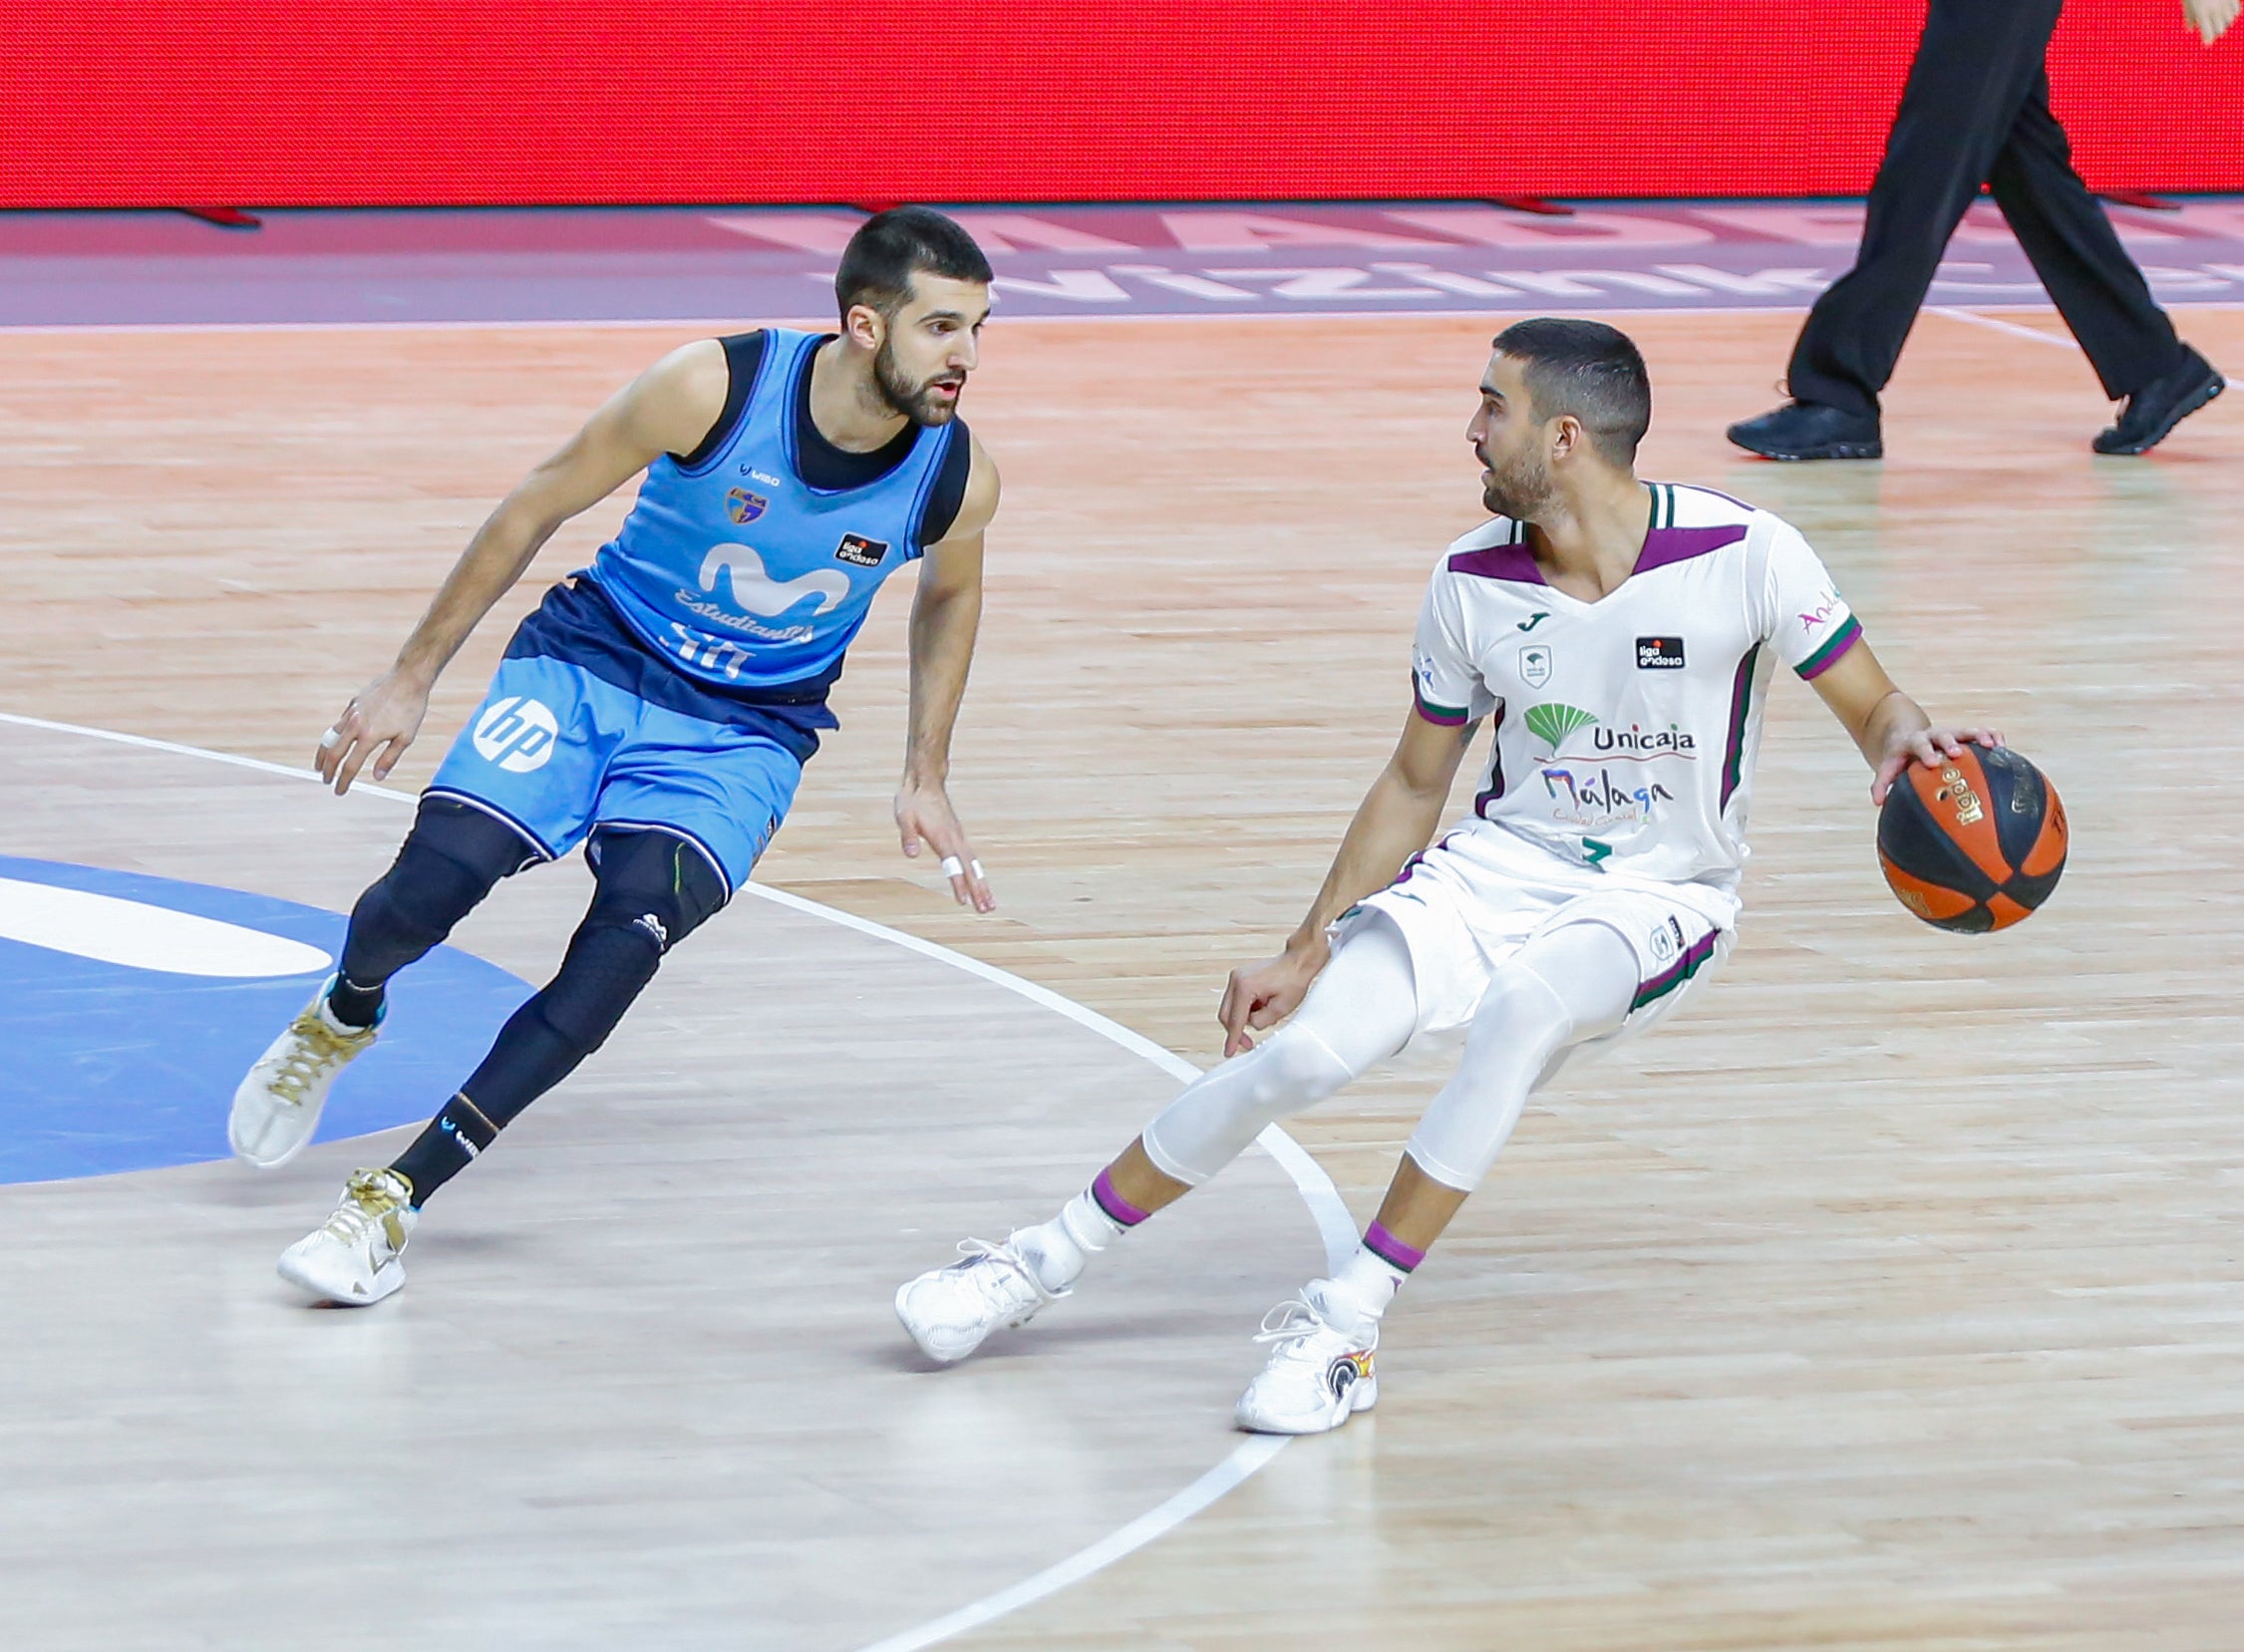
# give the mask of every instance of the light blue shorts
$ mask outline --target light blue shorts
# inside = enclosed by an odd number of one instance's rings
[[[544,654],[503,659],[482,703],[457,739],[428,789],[508,821],[549,858],[564,856],[601,826],[651,829],[682,837],[701,848],[725,879],[728,894],[742,884],[788,813],[801,774],[801,763],[789,747],[750,724],[711,722],[650,702],[576,665]]]

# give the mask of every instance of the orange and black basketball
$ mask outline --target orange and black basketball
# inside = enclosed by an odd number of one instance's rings
[[[1913,762],[1893,784],[1882,810],[1876,838],[1882,869],[1897,898],[1916,915],[1938,928],[1975,933],[2001,929],[2023,920],[2049,897],[2065,867],[2069,843],[2066,814],[2055,789],[2029,761],[2009,749],[1969,745],[1962,756],[1931,768]]]

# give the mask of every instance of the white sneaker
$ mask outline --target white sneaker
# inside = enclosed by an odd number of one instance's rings
[[[1379,1333],[1376,1319],[1344,1328],[1320,1293],[1321,1279],[1306,1287],[1302,1296],[1270,1310],[1255,1341],[1274,1345],[1268,1364],[1243,1393],[1235,1413],[1236,1427],[1247,1432],[1292,1435],[1321,1433],[1338,1429],[1354,1414],[1372,1409],[1378,1398],[1374,1359]]]
[[[420,1213],[411,1206],[411,1185],[396,1170],[360,1169],[351,1175],[336,1209],[326,1223],[282,1253],[277,1270],[283,1279],[315,1300],[345,1306],[366,1306],[396,1292],[405,1282],[401,1256]]]
[[[343,1067],[377,1041],[378,1026],[354,1030],[335,1020],[326,1005],[332,977],[251,1069],[235,1092],[228,1121],[228,1142],[235,1156],[260,1168],[278,1167],[296,1156],[311,1139],[331,1086]]]
[[[1072,1292],[1046,1290],[1028,1261],[1010,1238],[1001,1245],[970,1238],[959,1244],[964,1259],[921,1275],[899,1288],[894,1303],[897,1316],[923,1353],[934,1360],[948,1364],[967,1357],[995,1330],[1023,1326],[1048,1304]]]

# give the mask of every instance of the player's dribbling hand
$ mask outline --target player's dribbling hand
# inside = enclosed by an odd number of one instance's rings
[[[345,794],[371,759],[373,781],[385,780],[418,734],[427,710],[429,687],[394,670],[377,679],[350,701],[344,712],[321,738],[314,760],[319,775],[339,796]]]
[[[1894,782],[1912,761],[1936,769],[1948,760],[1962,756],[1966,743],[1992,749],[2006,744],[2000,732],[1978,727],[1958,729],[1930,727],[1898,738],[1877,769],[1869,794],[1873,805],[1882,806]]]
[[[895,796],[894,813],[904,854],[917,858],[923,841],[942,857],[942,869],[950,879],[955,900],[985,914],[996,906],[980,862],[976,857],[942,786],[937,783],[917,783],[907,780]]]
[[[1288,947],[1275,957],[1231,971],[1219,1009],[1219,1019],[1225,1031],[1224,1057],[1231,1058],[1255,1048],[1248,1029],[1264,1031],[1296,1010],[1330,955],[1321,932],[1312,944]]]

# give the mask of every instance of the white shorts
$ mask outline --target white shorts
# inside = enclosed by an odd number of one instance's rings
[[[1621,881],[1590,866],[1565,861],[1499,827],[1474,821],[1459,827],[1408,863],[1397,881],[1346,913],[1331,930],[1336,947],[1374,912],[1396,923],[1411,953],[1420,1015],[1414,1037],[1456,1036],[1469,1026],[1494,976],[1528,941],[1561,925],[1585,921],[1601,923],[1626,939],[1637,959],[1631,1009],[1619,1029],[1574,1048],[1581,1056],[1609,1049],[1647,1030],[1676,1009],[1727,957],[1735,938],[1736,897],[1712,885]]]

